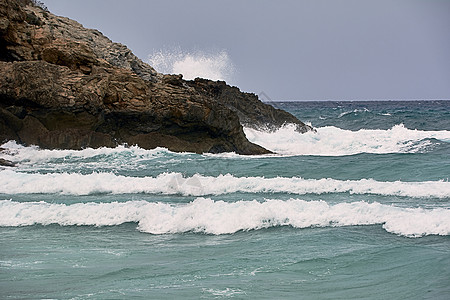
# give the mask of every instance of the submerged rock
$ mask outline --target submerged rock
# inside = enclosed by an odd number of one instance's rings
[[[15,140],[24,144],[33,144],[45,148],[80,149],[84,147],[112,147],[122,143],[135,144],[147,149],[165,147],[173,151],[206,152],[234,152],[242,154],[262,154],[270,151],[248,141],[240,124],[251,127],[264,125],[270,128],[287,123],[297,123],[301,131],[308,131],[308,127],[286,112],[278,110],[259,101],[255,95],[243,93],[225,83],[199,79],[192,81],[184,81],[181,75],[162,75],[136,57],[126,46],[111,41],[96,30],[86,29],[75,21],[54,15],[38,7],[23,4],[32,2],[25,0],[0,0],[0,113],[0,141]]]
[[[0,166],[13,167],[15,167],[15,163],[11,162],[11,161],[3,159],[4,158],[0,158]]]

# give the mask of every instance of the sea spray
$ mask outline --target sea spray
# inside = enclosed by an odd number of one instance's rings
[[[186,52],[179,50],[169,50],[156,52],[150,55],[148,59],[149,64],[151,65],[159,72],[167,74],[182,74],[184,79],[188,80],[192,80],[198,77],[213,80],[222,80],[228,83],[232,83],[235,68],[228,53],[224,50],[217,52],[208,53],[202,51],[190,52]]]

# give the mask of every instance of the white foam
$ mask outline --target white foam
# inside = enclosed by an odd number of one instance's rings
[[[131,156],[138,159],[142,158],[149,159],[160,157],[171,152],[165,148],[156,148],[151,150],[147,150],[136,146],[129,146],[120,145],[114,148],[103,147],[97,148],[87,148],[80,150],[56,150],[42,149],[36,146],[30,146],[26,147],[17,143],[16,141],[10,141],[1,145],[0,147],[6,149],[6,152],[2,153],[2,157],[8,157],[8,159],[21,162],[29,162],[34,163],[47,161],[61,158],[70,159],[77,158],[86,159],[101,156],[107,156],[122,155]]]
[[[340,118],[341,118],[347,115],[355,114],[360,113],[369,112],[371,111],[366,108],[362,109],[355,109],[351,111],[347,111],[342,113],[337,117]]]
[[[277,226],[291,226],[295,228],[322,227],[333,227],[359,225],[370,225],[381,224],[386,231],[400,235],[411,237],[418,237],[426,235],[450,235],[450,210],[442,208],[429,209],[415,208],[402,208],[378,203],[356,202],[331,205],[323,201],[308,201],[293,199],[287,201],[275,200],[267,200],[263,202],[251,201],[240,201],[234,202],[214,201],[208,198],[198,198],[187,204],[152,203],[143,201],[137,201],[101,203],[54,204],[43,202],[17,202],[9,200],[0,200],[0,226],[25,226],[37,224],[47,225],[52,224],[58,224],[63,226],[74,225],[109,226],[132,222],[137,222],[139,231],[155,234],[194,232],[213,234],[230,234],[239,231],[255,230]]]
[[[289,124],[274,132],[260,131],[248,128],[244,128],[245,134],[250,141],[279,154],[286,155],[310,155],[335,156],[352,155],[362,153],[373,153],[377,154],[396,153],[411,153],[423,151],[432,144],[428,139],[435,139],[446,142],[450,142],[450,131],[424,131],[407,129],[401,124],[395,126],[388,130],[373,130],[363,129],[356,131],[346,130],[331,126],[316,128],[317,132],[309,132],[302,134],[295,131],[295,125]]]
[[[179,50],[167,50],[156,52],[149,56],[148,62],[160,73],[171,74],[183,74],[183,79],[192,80],[198,77],[213,80],[223,80],[229,83],[231,82],[234,71],[234,66],[227,52],[223,50],[219,52],[209,53],[199,51],[192,53]]]
[[[79,195],[86,195],[98,193],[124,194],[128,193],[171,194],[179,194],[190,196],[216,195],[240,192],[245,193],[289,193],[301,195],[308,194],[340,193],[390,195],[413,197],[430,197],[443,198],[450,197],[450,182],[446,181],[405,182],[399,181],[390,182],[378,181],[372,179],[350,180],[338,180],[329,178],[317,179],[306,179],[298,177],[277,177],[273,178],[255,177],[238,177],[228,174],[215,177],[196,174],[190,177],[185,177],[180,173],[163,173],[155,177],[131,177],[119,175],[112,173],[93,173],[84,175],[77,173],[50,173],[46,174],[24,173],[13,170],[2,170],[0,174],[0,193],[7,194],[29,194],[33,193]]]
[[[308,132],[303,134],[296,132],[294,125],[288,124],[274,132],[256,130],[244,127],[244,132],[249,140],[266,148],[280,155],[304,155],[337,156],[352,155],[362,153],[384,154],[389,153],[413,153],[427,150],[429,146],[433,145],[429,139],[436,139],[443,142],[450,142],[450,131],[424,131],[407,129],[401,123],[388,130],[371,130],[363,129],[356,131],[345,130],[331,126],[317,128],[317,132]],[[164,148],[157,148],[150,150],[143,149],[137,146],[118,146],[114,148],[88,148],[81,150],[48,150],[33,146],[26,147],[19,145],[14,141],[10,141],[0,146],[8,151],[0,153],[0,157],[16,162],[32,164],[44,162],[56,159],[86,159],[101,156],[107,156],[111,157],[124,156],[131,157],[136,161],[157,158],[167,155],[188,155],[192,153],[174,153]],[[231,158],[239,157],[244,158],[252,158],[252,156],[243,156],[232,153],[215,154],[216,157]],[[271,157],[272,155],[264,155]]]

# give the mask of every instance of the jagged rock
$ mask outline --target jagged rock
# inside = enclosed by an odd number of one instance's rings
[[[113,146],[119,143],[137,144],[145,148],[166,147],[174,151],[213,152],[233,151],[244,154],[267,153],[264,149],[247,141],[243,133],[237,116],[224,106],[218,105],[202,95],[179,86],[164,82],[151,83],[124,69],[93,66],[92,71],[88,74],[43,61],[25,61],[21,62],[0,62],[0,69],[4,75],[0,80],[0,93],[3,106],[0,113],[3,117],[3,125],[7,130],[1,130],[0,139],[15,138],[22,143],[39,145],[46,148],[74,148],[108,146]]]
[[[237,88],[228,87],[225,83],[201,80],[185,81],[181,75],[162,75],[136,57],[123,45],[112,42],[96,30],[86,29],[75,21],[54,15],[37,7],[20,5],[30,1],[24,0],[0,0],[0,112],[0,141],[12,139],[25,144],[34,144],[46,148],[64,148],[79,149],[85,147],[113,146],[124,143],[136,144],[144,148],[166,147],[172,151],[207,152],[217,152],[232,151],[243,154],[255,154],[270,153],[265,149],[246,140],[240,121],[247,125],[254,121],[261,125],[266,121],[275,125],[297,120],[289,114],[285,115],[261,103],[254,95],[241,93]],[[239,101],[250,101],[246,105]],[[264,117],[258,113],[269,114]]]
[[[296,124],[297,130],[302,133],[313,130],[313,128],[305,124],[289,113],[280,109],[277,109],[270,105],[261,102],[256,94],[242,92],[236,87],[229,86],[223,81],[213,81],[205,79],[197,78],[193,81],[189,81],[187,84],[202,93],[210,96],[215,100],[233,110],[238,116],[240,121],[244,126],[256,129],[273,130],[277,129],[286,123]]]
[[[152,67],[142,61],[137,57],[124,45],[118,43],[114,43],[97,30],[93,29],[87,29],[77,22],[68,18],[54,15],[46,11],[39,7],[35,7],[31,5],[23,6],[18,3],[28,1],[6,0],[0,0],[0,32],[2,36],[2,44],[0,44],[0,60],[8,61],[21,60],[38,60],[42,59],[42,52],[46,46],[54,46],[59,42],[60,46],[64,41],[70,44],[76,43],[87,46],[91,52],[95,54],[98,65],[108,65],[126,69],[131,71],[138,75],[145,80],[156,81],[158,74]],[[30,17],[32,15],[37,18]]]

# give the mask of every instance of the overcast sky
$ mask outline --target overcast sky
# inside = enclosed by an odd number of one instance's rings
[[[43,0],[45,4],[52,13],[72,18],[89,28],[96,28],[114,41],[126,44],[141,60],[148,61],[148,57],[155,54],[192,53],[194,58],[209,57],[234,66],[232,72],[227,68],[226,80],[244,90],[258,94],[263,92],[274,100],[439,99],[450,99],[450,0],[291,0],[233,0],[225,1],[203,0]]]

